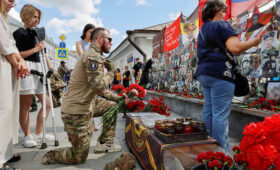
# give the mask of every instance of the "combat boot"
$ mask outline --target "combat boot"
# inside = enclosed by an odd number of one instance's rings
[[[112,144],[106,144],[108,143],[100,144],[100,143],[98,140],[94,150],[94,153],[98,153],[113,152],[117,152],[121,151],[121,147],[120,145]]]

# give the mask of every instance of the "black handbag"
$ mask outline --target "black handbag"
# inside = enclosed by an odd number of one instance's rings
[[[232,66],[234,73],[234,77],[235,87],[234,96],[240,97],[243,96],[247,95],[249,92],[249,86],[248,79],[240,73],[237,67],[233,57],[232,54],[229,53],[227,49],[223,50],[220,50],[219,47],[216,48],[209,44],[205,39],[203,35],[202,31],[200,31],[200,34],[203,40],[208,46],[209,47],[215,50],[215,52],[218,52],[226,56],[227,61],[229,61]]]

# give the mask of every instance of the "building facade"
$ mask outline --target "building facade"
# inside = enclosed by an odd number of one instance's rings
[[[127,38],[126,38],[112,51],[108,57],[108,59],[112,60],[116,66],[118,68],[123,72],[126,65],[129,67],[129,70],[132,70],[133,66],[136,62],[135,59],[139,57],[141,61],[144,62],[144,58],[148,59],[152,58],[153,47],[153,37],[159,33],[163,28],[168,26],[174,21],[170,22],[169,22],[149,27],[143,29],[129,30],[127,32]]]

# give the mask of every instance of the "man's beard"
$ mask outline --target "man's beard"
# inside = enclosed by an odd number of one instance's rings
[[[111,50],[107,50],[104,44],[103,44],[101,48],[102,52],[107,53],[111,52],[109,51]]]

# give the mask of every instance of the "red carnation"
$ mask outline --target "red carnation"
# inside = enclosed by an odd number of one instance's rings
[[[239,153],[235,155],[235,162],[239,165],[244,165],[242,164],[246,163],[247,158],[245,154],[243,153]]]
[[[198,162],[200,163],[204,163],[205,160],[207,160],[207,156],[205,152],[201,152],[203,153],[200,153],[197,157]]]
[[[234,146],[232,149],[232,151],[236,153],[240,153],[240,148],[238,146]]]
[[[212,168],[217,167],[219,169],[223,168],[222,167],[221,161],[220,163],[218,160],[212,160],[214,161],[210,161],[208,165],[208,167]]]
[[[211,161],[211,160],[216,158],[215,155],[216,157],[215,153],[211,152],[206,152],[207,158],[207,160]]]
[[[220,160],[222,160],[224,158],[225,154],[221,152],[216,152],[216,158]]]
[[[223,159],[224,165],[228,165],[226,166],[231,167],[233,162],[231,157],[227,156],[224,156]]]

